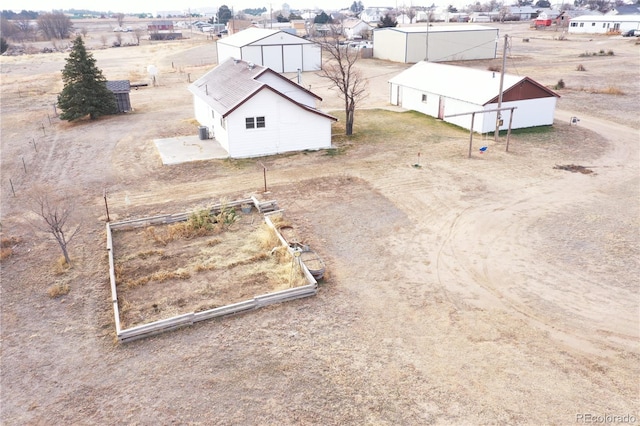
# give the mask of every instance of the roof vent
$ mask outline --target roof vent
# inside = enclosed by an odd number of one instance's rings
[[[248,64],[248,68],[249,70],[253,70],[255,68],[255,64],[253,62],[249,62]]]
[[[234,64],[238,64],[240,61],[239,59],[233,58],[232,58],[234,62]]]

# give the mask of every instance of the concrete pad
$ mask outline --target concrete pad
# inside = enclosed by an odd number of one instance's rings
[[[186,162],[228,158],[228,152],[214,139],[199,140],[199,136],[181,136],[172,138],[160,139],[155,139],[154,142],[164,165],[172,165],[184,163]]]

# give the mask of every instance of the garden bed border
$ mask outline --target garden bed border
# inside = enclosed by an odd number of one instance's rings
[[[195,313],[191,312],[126,329],[121,328],[115,272],[114,250],[111,230],[128,229],[186,221],[192,213],[179,213],[134,219],[110,223],[106,222],[107,248],[109,263],[109,274],[117,340],[124,343],[158,334],[208,319],[236,314],[256,309],[273,304],[311,296],[317,294],[317,282],[303,261],[298,258],[300,266],[308,284],[275,292],[259,295],[251,299],[228,305]],[[262,202],[253,196],[248,199],[243,199],[214,205],[210,210],[211,214],[218,214],[223,207],[234,207],[249,204],[256,208],[258,212],[262,213],[266,224],[273,229],[281,244],[287,247],[290,256],[295,257],[295,250],[290,247],[271,220],[269,216],[284,211],[278,208],[275,200]]]

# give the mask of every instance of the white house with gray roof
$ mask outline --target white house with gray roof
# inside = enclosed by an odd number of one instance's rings
[[[471,68],[427,62],[422,61],[402,72],[390,80],[390,103],[411,110],[417,111],[467,129],[471,129],[471,115],[456,115],[496,109],[500,92],[500,73]],[[511,128],[515,129],[549,125],[553,125],[556,102],[560,95],[527,77],[504,74],[502,108],[515,107]],[[473,128],[474,132],[483,133],[495,131],[497,117],[495,112],[475,113]],[[503,121],[500,130],[508,130],[511,111],[504,111],[500,114]]]
[[[195,117],[200,124],[207,127],[212,135],[229,154],[230,158],[238,158],[262,156],[302,150],[317,150],[331,147],[331,127],[336,118],[317,109],[316,104],[321,98],[303,87],[268,68],[245,61],[230,58],[197,80],[189,86],[189,91],[193,94]]]
[[[248,28],[235,34],[217,41],[217,62],[221,63],[230,58],[240,59],[270,68],[277,72],[317,71],[321,69],[322,61],[322,53],[320,45],[314,42],[284,31],[274,29]]]

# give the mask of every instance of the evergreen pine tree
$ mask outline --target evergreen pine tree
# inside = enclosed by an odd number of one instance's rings
[[[113,114],[117,112],[117,108],[114,94],[106,88],[106,81],[101,70],[94,65],[96,61],[91,54],[86,51],[82,38],[78,36],[73,43],[73,48],[66,60],[66,64],[62,72],[64,87],[58,98],[58,105],[62,112],[59,118],[70,121],[89,115],[92,120],[103,115]]]

